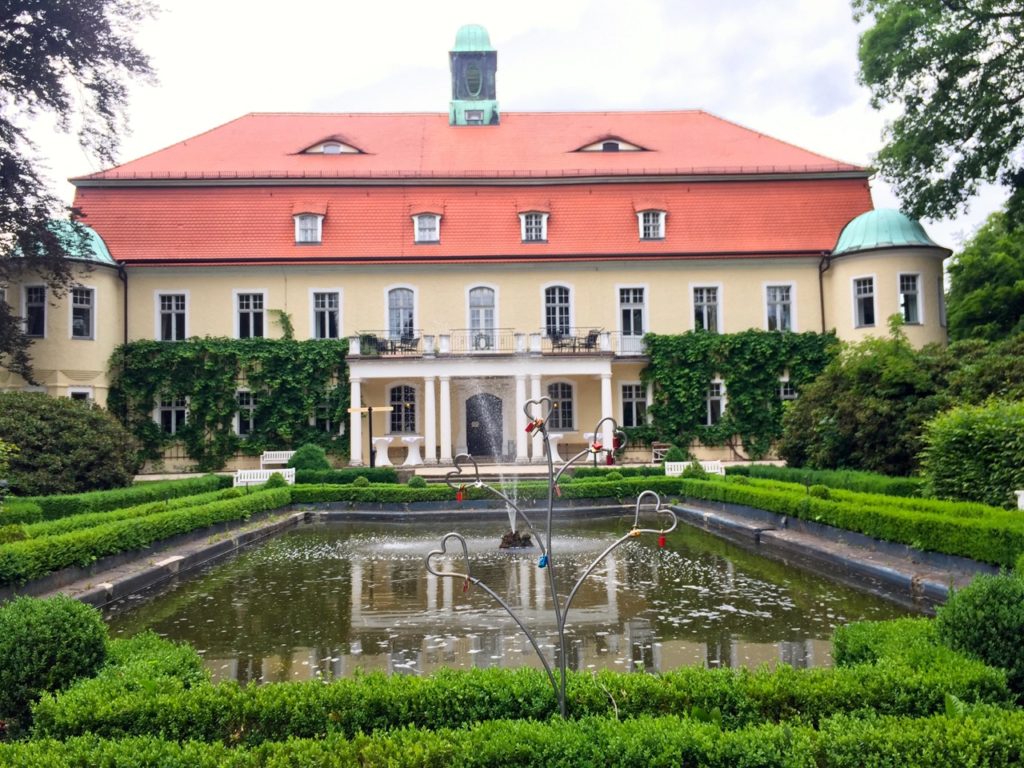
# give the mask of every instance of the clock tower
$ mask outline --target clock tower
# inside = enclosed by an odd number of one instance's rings
[[[454,46],[449,55],[452,84],[452,98],[450,106],[450,125],[456,126],[477,125],[495,125],[499,123],[499,115],[496,88],[497,53],[491,45],[486,29],[478,25],[465,25],[458,30]]]

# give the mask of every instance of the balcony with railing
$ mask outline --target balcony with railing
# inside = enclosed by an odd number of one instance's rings
[[[642,337],[610,332],[598,327],[565,328],[562,333],[550,333],[544,330],[526,332],[508,328],[478,329],[454,329],[438,334],[423,333],[422,329],[412,329],[402,336],[379,330],[364,330],[349,338],[349,356],[364,358],[394,358],[448,356],[485,356],[527,354],[549,356],[641,356],[645,354]]]

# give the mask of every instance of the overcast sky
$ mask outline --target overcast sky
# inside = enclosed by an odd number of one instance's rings
[[[868,166],[881,145],[886,116],[870,108],[867,90],[856,82],[858,30],[847,0],[518,0],[460,0],[357,2],[350,0],[163,0],[164,10],[140,29],[137,42],[151,57],[159,82],[133,85],[129,110],[132,134],[122,138],[121,161],[133,159],[250,112],[447,112],[450,90],[447,54],[459,25],[484,24],[498,53],[497,95],[502,111],[703,109],[775,137],[840,160]],[[60,195],[70,201],[74,189],[63,179],[100,169],[69,137],[57,137],[43,124],[34,136]],[[969,213],[944,222],[924,222],[933,239],[954,249],[1005,199],[1000,190],[990,189],[972,203]],[[896,202],[883,180],[872,180],[875,207],[896,207]]]

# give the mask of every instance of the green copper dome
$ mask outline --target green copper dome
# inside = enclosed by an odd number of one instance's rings
[[[872,250],[905,247],[924,247],[941,248],[927,234],[919,222],[912,219],[895,209],[877,209],[861,214],[849,222],[842,231],[833,252],[833,256]]]
[[[462,26],[457,32],[453,52],[488,52],[496,50],[491,45],[488,32],[484,27],[474,24]]]
[[[60,241],[67,253],[69,258],[112,266],[119,266],[112,257],[102,237],[92,228],[80,222],[79,225],[84,232],[84,240],[78,240],[70,222],[66,220],[51,219],[46,226]],[[16,247],[13,255],[21,255],[20,248]]]

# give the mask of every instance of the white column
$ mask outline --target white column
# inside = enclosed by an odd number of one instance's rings
[[[544,451],[540,432],[535,430],[532,442],[532,461],[539,462],[545,461]],[[535,400],[539,400],[541,396],[541,378],[539,374],[531,374],[531,399]],[[540,409],[534,405],[532,414],[535,419],[540,413]]]
[[[440,462],[445,463],[452,463],[452,431],[450,377],[446,376],[439,377],[440,385]]]
[[[526,399],[526,376],[522,374],[515,376],[515,418],[516,440],[516,463],[525,463],[529,461],[528,450],[529,446],[528,435],[526,431],[527,419],[524,409]]]
[[[613,416],[612,379],[612,373],[601,373],[601,415],[602,419]],[[612,446],[613,436],[612,426],[610,422],[605,422],[602,426],[602,431],[601,440],[603,445],[609,448]]]
[[[425,422],[424,459],[426,464],[437,464],[437,445],[435,380],[434,376],[424,377]]]
[[[350,438],[350,466],[363,466],[362,441],[362,412],[356,409],[361,408],[361,379],[354,378],[350,380],[350,405],[353,410],[350,414],[349,434]]]

